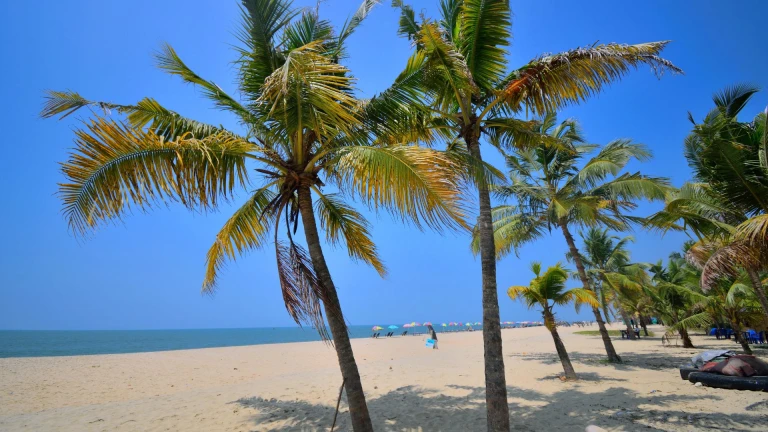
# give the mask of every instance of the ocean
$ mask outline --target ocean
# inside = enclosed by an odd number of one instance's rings
[[[224,329],[143,330],[46,331],[32,331],[0,330],[0,358],[17,357],[72,356],[81,355],[130,353],[237,346],[313,341],[320,340],[317,332],[311,328],[284,327],[272,328]],[[351,338],[362,338],[372,336],[371,326],[349,326]]]

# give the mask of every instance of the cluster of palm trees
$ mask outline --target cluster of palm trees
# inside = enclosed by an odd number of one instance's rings
[[[496,275],[497,258],[556,227],[565,237],[585,291],[562,293],[558,303],[573,297],[591,305],[611,361],[619,361],[602,319],[610,304],[625,306],[621,291],[634,272],[618,256],[605,258],[579,253],[572,234],[573,226],[601,226],[624,231],[634,220],[630,213],[638,199],[662,200],[672,192],[666,180],[621,171],[631,159],[649,159],[647,148],[623,139],[600,148],[585,144],[575,121],[558,122],[554,113],[570,104],[583,102],[637,67],[647,65],[658,74],[680,70],[659,55],[668,42],[595,45],[537,57],[518,69],[507,68],[511,13],[508,0],[440,0],[440,18],[418,17],[410,5],[394,0],[391,4],[401,11],[399,34],[411,40],[413,49],[403,71],[387,90],[366,101],[355,96],[353,78],[344,63],[347,41],[369,15],[379,0],[366,0],[342,26],[335,27],[314,9],[295,9],[289,0],[243,0],[236,64],[240,97],[235,98],[215,83],[198,76],[169,45],[155,56],[160,69],[196,86],[213,105],[234,115],[240,125],[234,130],[181,116],[148,96],[132,105],[90,100],[72,91],[50,91],[42,116],[65,116],[86,107],[92,114],[75,132],[75,149],[61,168],[66,179],[59,188],[66,218],[75,234],[84,234],[137,208],[147,210],[161,203],[178,202],[191,210],[214,209],[245,189],[250,196],[222,227],[208,253],[203,292],[213,292],[223,264],[251,250],[274,246],[280,285],[288,313],[299,323],[310,323],[336,348],[354,431],[373,429],[336,289],[321,244],[344,245],[352,259],[368,263],[384,277],[386,269],[370,236],[369,224],[353,204],[386,211],[421,228],[473,231],[472,249],[480,256],[488,430],[510,430],[501,336]],[[763,250],[758,233],[767,220],[753,217],[742,229],[715,236],[719,243],[712,260],[725,248]],[[481,143],[502,150],[512,171],[509,178],[481,158]],[[491,193],[515,203],[492,208]],[[477,192],[477,208],[471,211],[466,192]],[[738,207],[746,218],[755,215],[748,207]],[[563,278],[562,269],[552,271],[552,279]],[[306,249],[296,236],[301,225]],[[721,261],[716,268],[721,274],[729,271]],[[710,222],[717,231],[724,222]],[[523,112],[538,120],[520,118]]]
[[[614,352],[600,317],[600,308],[606,317],[619,315],[627,326],[627,337],[634,340],[635,334],[630,324],[634,318],[644,328],[652,316],[667,324],[667,336],[677,333],[685,348],[694,348],[688,330],[694,328],[730,327],[745,353],[752,353],[749,344],[742,335],[747,328],[768,329],[768,303],[764,292],[768,270],[768,216],[763,202],[768,196],[768,140],[766,136],[768,109],[745,123],[737,117],[759,88],[737,84],[714,95],[714,107],[700,124],[691,119],[694,128],[685,141],[685,154],[695,178],[678,189],[669,186],[666,180],[646,177],[639,174],[621,174],[610,180],[590,177],[591,166],[603,177],[607,166],[615,176],[620,168],[609,155],[613,142],[601,150],[596,157],[577,168],[572,164],[581,152],[557,153],[584,140],[574,132],[577,126],[568,120],[555,127],[551,121],[548,137],[560,139],[561,147],[552,147],[542,143],[534,152],[518,150],[507,158],[512,169],[511,184],[497,187],[500,196],[515,198],[514,204],[493,209],[497,250],[503,254],[547,233],[552,225],[559,225],[570,248],[565,257],[576,265],[576,275],[585,288],[566,290],[564,283],[570,272],[558,264],[540,275],[540,264],[534,263],[535,279],[526,287],[512,286],[507,293],[512,299],[523,298],[529,306],[540,305],[568,379],[577,378],[556,329],[552,306],[571,303],[592,305],[610,358]],[[609,231],[623,231],[630,222],[654,231],[685,230],[694,240],[684,243],[682,251],[671,254],[667,263],[633,263],[627,247],[633,237],[618,238]],[[624,214],[623,209],[632,209],[638,198],[664,199],[664,209],[644,218]],[[567,228],[571,224],[589,228],[581,233],[583,247],[579,250]],[[625,153],[620,160],[647,154],[635,147],[632,153]],[[625,180],[630,182],[632,191],[618,192]],[[615,192],[602,196],[596,192],[616,187]],[[582,181],[589,185],[580,189],[576,187]]]

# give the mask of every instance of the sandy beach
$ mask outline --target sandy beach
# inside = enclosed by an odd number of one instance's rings
[[[63,357],[0,359],[0,431],[163,431],[194,430],[216,431],[329,430],[341,380],[333,349],[320,342],[296,343],[149,353]],[[655,337],[637,341],[615,340],[615,346],[626,362],[622,365],[604,364],[601,339],[572,333],[580,328],[562,328],[561,334],[582,380],[563,383],[557,377],[562,371],[546,328],[504,329],[503,335],[511,416],[514,431],[583,431],[590,423],[611,431],[659,430],[666,431],[692,431],[707,430],[764,431],[768,422],[768,400],[765,393],[725,390],[694,386],[680,379],[676,368],[698,350],[661,347],[658,328]],[[439,350],[427,350],[420,335],[386,339],[354,339],[353,344],[375,428],[384,431],[457,431],[484,430],[482,335],[478,332],[440,334]],[[699,348],[735,347],[734,343],[697,335],[693,341]],[[349,430],[349,419],[343,399],[336,430]],[[758,355],[765,357],[767,351],[758,349]]]

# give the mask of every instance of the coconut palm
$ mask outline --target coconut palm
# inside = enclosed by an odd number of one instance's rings
[[[525,244],[543,236],[554,227],[562,232],[581,281],[586,288],[593,289],[571,231],[571,227],[607,227],[617,231],[626,230],[633,219],[626,213],[635,208],[638,199],[661,200],[669,189],[667,179],[651,177],[638,173],[621,173],[630,160],[648,160],[652,156],[645,146],[623,139],[613,141],[601,148],[595,145],[584,144],[576,122],[570,119],[558,124],[555,114],[547,114],[536,131],[547,140],[526,149],[518,149],[506,158],[510,171],[511,184],[495,187],[494,191],[502,199],[514,198],[515,204],[502,205],[493,209],[495,255],[501,257]],[[599,309],[595,307],[593,312],[601,334],[609,361],[616,362],[621,361],[613,346]],[[479,236],[475,235],[472,248],[479,251]],[[599,149],[595,155],[582,164],[582,160],[590,153]]]
[[[761,113],[750,122],[739,122],[737,117],[759,88],[746,85],[736,85],[713,95],[714,107],[699,124],[689,115],[694,127],[685,142],[685,155],[694,174],[695,183],[685,184],[678,193],[670,196],[664,209],[649,219],[649,225],[662,229],[690,229],[700,240],[700,244],[691,249],[693,259],[702,269],[702,288],[708,291],[722,276],[737,277],[742,268],[749,275],[752,286],[768,318],[768,299],[758,273],[765,269],[768,262],[768,243],[764,242],[768,218],[768,163],[766,157],[766,113]]]
[[[389,112],[378,111],[374,104],[354,98],[350,72],[338,62],[344,57],[344,43],[376,2],[367,0],[338,32],[314,10],[295,10],[287,0],[245,0],[243,4],[238,65],[241,101],[229,96],[221,87],[195,74],[169,45],[156,55],[159,68],[197,86],[216,107],[236,115],[241,127],[237,132],[183,117],[148,97],[131,106],[91,101],[73,92],[50,92],[42,116],[68,115],[83,107],[106,111],[75,130],[75,150],[61,167],[66,180],[60,187],[66,217],[74,233],[84,234],[110,220],[120,219],[134,207],[144,211],[160,203],[179,202],[191,210],[209,210],[235,198],[236,191],[249,190],[249,196],[222,227],[208,253],[202,292],[211,293],[216,288],[218,274],[225,262],[254,249],[274,243],[280,285],[287,310],[298,324],[312,324],[326,341],[332,337],[344,382],[354,431],[373,430],[339,298],[322,250],[318,221],[329,245],[345,245],[350,257],[373,266],[382,276],[387,272],[370,237],[370,223],[346,201],[357,200],[374,209],[386,209],[399,218],[411,220],[419,227],[461,226],[461,210],[456,206],[452,164],[443,154],[429,149],[388,143],[412,139],[410,127],[399,136],[397,130],[411,120],[406,106]],[[300,221],[309,252],[295,241]],[[109,112],[125,115],[125,119],[107,119]],[[397,114],[390,122],[379,122],[392,113]]]
[[[694,348],[693,344],[688,333],[689,321],[684,321],[697,312],[694,307],[697,303],[705,299],[699,288],[699,272],[687,263],[678,252],[670,255],[666,268],[661,261],[649,268],[655,287],[644,286],[644,291],[652,300],[655,314],[661,317],[668,326],[668,334],[677,330],[685,348]]]
[[[507,49],[510,41],[511,13],[508,0],[440,0],[440,19],[417,19],[415,10],[401,0],[393,0],[393,5],[401,9],[399,33],[413,42],[414,52],[398,81],[387,93],[395,105],[405,103],[422,103],[428,106],[430,114],[440,119],[436,127],[451,140],[454,148],[461,147],[478,191],[478,220],[482,276],[483,328],[486,386],[486,404],[489,430],[510,430],[501,338],[496,275],[496,262],[488,174],[482,171],[481,142],[486,140],[500,146],[524,145],[532,123],[514,117],[523,112],[541,115],[584,100],[602,91],[605,86],[618,80],[634,68],[646,64],[658,73],[666,71],[679,72],[678,68],[658,56],[668,42],[656,42],[633,45],[607,44],[578,48],[558,54],[540,56],[515,69],[507,69]]]
[[[513,286],[508,289],[507,293],[512,300],[522,299],[530,309],[537,305],[541,307],[545,325],[552,335],[558,355],[564,370],[566,379],[573,380],[578,379],[570,360],[566,349],[558,333],[555,317],[553,310],[554,306],[563,306],[573,302],[577,308],[582,304],[586,304],[596,307],[600,304],[592,290],[581,288],[566,289],[566,284],[569,272],[559,264],[550,267],[541,275],[541,263],[535,262],[530,265],[535,277],[528,286]]]
[[[642,290],[641,284],[645,278],[644,270],[638,265],[630,262],[630,254],[626,246],[635,239],[630,236],[620,238],[610,234],[608,229],[603,229],[592,227],[585,232],[580,233],[583,243],[583,249],[584,253],[580,258],[585,267],[603,308],[604,315],[608,316],[608,310],[612,304],[619,312],[625,324],[629,340],[635,340],[636,336],[630,322],[630,316],[623,304],[634,300]],[[568,259],[573,260],[572,256],[568,253]]]

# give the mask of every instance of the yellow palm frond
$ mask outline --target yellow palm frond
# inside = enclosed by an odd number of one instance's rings
[[[439,231],[446,227],[453,229],[461,228],[468,229],[464,219],[464,211],[458,200],[460,194],[457,181],[461,168],[442,153],[431,149],[412,146],[397,146],[385,147],[355,146],[339,149],[329,164],[338,176],[339,184],[342,190],[356,193],[370,206],[376,209],[383,208],[395,215],[412,222],[419,228],[424,224]]]
[[[370,239],[369,224],[362,214],[347,206],[333,194],[322,194],[317,191],[320,199],[316,202],[316,208],[320,223],[326,234],[326,239],[328,243],[335,245],[341,242],[345,242],[350,256],[354,259],[358,259],[372,266],[382,277],[386,277],[386,269],[379,257],[374,242]]]
[[[209,136],[203,140],[184,136],[170,142],[150,131],[144,131],[98,117],[75,132],[75,150],[61,167],[67,182],[60,185],[59,192],[64,204],[64,212],[74,233],[83,234],[107,219],[120,218],[133,204],[145,210],[158,201],[180,201],[189,208],[214,208],[221,198],[228,199],[236,187],[244,185],[247,181],[245,158],[248,151],[254,149],[254,145],[225,133]]]
[[[644,64],[650,66],[658,74],[667,71],[678,73],[683,72],[673,64],[658,56],[669,41],[661,41],[634,45],[608,44],[576,49],[559,54],[542,56],[510,74],[502,83],[499,96],[508,108],[517,111],[522,110],[524,106],[533,113],[540,115],[550,112],[555,112],[572,103],[578,103],[599,92],[608,84],[621,78],[630,70]]]
[[[567,291],[564,295],[569,299],[562,304],[564,304],[574,300],[576,305],[586,304],[593,307],[600,307],[600,303],[595,294],[592,290],[583,288],[575,288]]]
[[[277,195],[266,187],[260,189],[250,197],[248,201],[242,206],[230,217],[216,236],[216,240],[207,253],[206,262],[206,270],[202,289],[203,293],[211,293],[215,290],[218,273],[227,259],[231,260],[248,251],[261,247],[265,240],[272,222],[272,218],[264,213],[270,203]]]
[[[531,291],[531,287],[525,286],[510,286],[507,291],[508,296],[513,300],[517,300],[518,298],[527,295]]]

